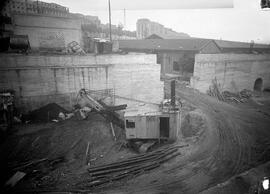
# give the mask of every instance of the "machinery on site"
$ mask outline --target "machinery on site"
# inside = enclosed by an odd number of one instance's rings
[[[126,104],[117,106],[109,106],[101,100],[97,100],[92,97],[90,92],[84,88],[79,91],[79,96],[87,101],[89,106],[97,112],[99,113],[112,123],[113,123],[124,129],[125,129],[126,140],[132,147],[141,152],[145,152],[151,148],[154,144],[158,142],[172,140],[176,140],[180,126],[180,104],[175,98],[175,81],[171,81],[171,99],[164,100],[162,104],[153,109],[148,109],[144,107],[138,107],[138,109],[129,110],[125,110],[123,118],[115,111],[124,110],[127,106]]]
[[[85,89],[81,89],[77,95],[84,99],[91,108],[102,115],[105,118],[109,121],[117,125],[122,128],[124,128],[124,122],[120,115],[116,112],[115,111],[123,110],[126,109],[127,105],[125,104],[117,106],[110,106],[106,104],[101,100],[97,100],[92,97],[90,91]]]
[[[130,111],[126,111],[124,115],[125,123],[126,134],[126,138],[130,140],[135,139],[148,140],[152,139],[155,140],[170,139],[175,140],[177,136],[180,125],[180,113],[179,109],[180,104],[175,98],[175,81],[171,83],[171,99],[166,99],[162,102],[160,106],[155,109],[149,110],[151,109],[139,109]]]
[[[4,127],[8,129],[12,127],[13,123],[14,109],[14,100],[15,92],[12,90],[5,90],[0,92],[1,106],[0,110],[1,114],[1,120],[4,125]]]

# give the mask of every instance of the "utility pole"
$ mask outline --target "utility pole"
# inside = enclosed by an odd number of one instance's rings
[[[126,10],[124,8],[124,29],[126,29]]]
[[[110,0],[108,0],[109,6],[109,27],[110,39],[111,43],[112,42],[112,38],[111,29],[111,13]]]

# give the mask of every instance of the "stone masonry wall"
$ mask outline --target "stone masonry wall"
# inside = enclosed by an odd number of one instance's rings
[[[270,86],[270,55],[262,54],[197,54],[195,58],[194,74],[191,80],[191,87],[199,90],[202,92],[206,92],[211,84],[212,80],[216,78],[220,86],[223,91],[227,90],[228,91],[237,92],[246,89],[253,90],[255,81],[256,79],[260,78],[263,80],[262,89],[269,88]]]

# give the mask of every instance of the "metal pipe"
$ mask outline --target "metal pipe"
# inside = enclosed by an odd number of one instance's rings
[[[171,106],[175,107],[175,86],[176,82],[177,81],[173,80],[171,82]]]

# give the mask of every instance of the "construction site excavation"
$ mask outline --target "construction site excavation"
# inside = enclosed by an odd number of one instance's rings
[[[136,4],[131,3],[118,5],[115,0],[106,0],[106,5],[95,3],[91,6],[98,10],[106,8],[109,24],[103,24],[104,15],[95,16],[72,12],[76,6],[70,1],[66,2],[73,9],[57,4],[57,1],[11,0],[0,3],[0,153],[0,193],[77,194],[97,193],[116,194],[136,193],[141,194],[270,194],[270,38],[267,32],[258,35],[248,26],[244,25],[236,32],[244,36],[231,35],[228,30],[219,30],[221,22],[233,31],[244,22],[242,16],[238,18],[233,6],[223,10],[212,11],[217,4],[207,6],[186,8],[183,4],[172,1],[172,5],[180,9],[185,9],[183,13],[177,11],[165,12],[159,9],[168,6],[160,2],[154,2],[153,15],[149,16],[148,3]],[[165,16],[169,26],[179,23],[187,28],[186,32],[177,32],[157,22],[162,22],[161,16]],[[230,13],[236,18],[232,26],[226,24],[222,13]],[[202,25],[195,30],[186,24],[188,16],[196,18],[195,24]],[[266,12],[270,9],[270,0],[260,1],[258,6]],[[117,21],[119,10],[123,10],[124,20],[118,26],[111,23]],[[214,32],[205,32],[199,17],[210,19],[205,25]],[[221,39],[214,33],[219,33],[228,40]],[[250,29],[250,33],[242,33],[242,29]],[[87,4],[82,0],[80,10]],[[174,13],[180,20],[171,17]],[[215,12],[219,20],[212,17]],[[265,17],[264,12],[257,17]],[[133,25],[136,30],[131,31]],[[187,16],[181,17],[184,12]],[[196,16],[198,10],[200,17]]]

